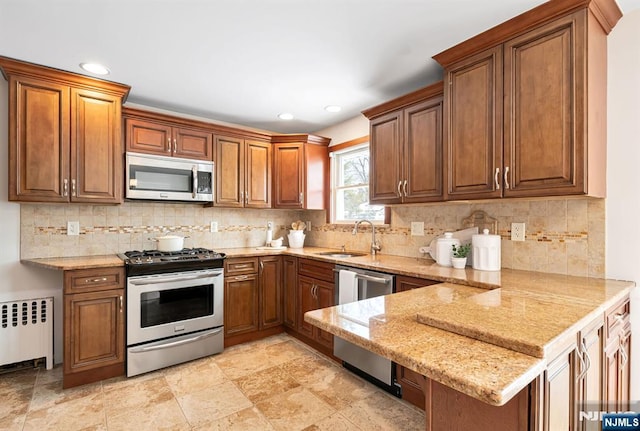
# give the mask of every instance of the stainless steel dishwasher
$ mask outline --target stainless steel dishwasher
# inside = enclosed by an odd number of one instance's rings
[[[366,379],[396,396],[401,397],[401,387],[395,383],[394,372],[394,365],[392,361],[336,336],[334,340],[334,355],[342,360],[344,367]],[[335,282],[336,287],[335,294],[336,304],[342,304],[376,297],[393,293],[395,289],[395,276],[363,269],[337,265],[335,269]],[[364,320],[361,324],[367,324]]]

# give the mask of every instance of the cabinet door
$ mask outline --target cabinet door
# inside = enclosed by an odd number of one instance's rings
[[[619,368],[618,389],[619,411],[630,411],[630,405],[631,367],[630,354],[631,356],[631,331],[629,326],[621,335],[619,360],[620,360]]]
[[[370,125],[370,184],[369,191],[371,203],[380,204],[400,203],[402,190],[402,161],[404,156],[402,151],[403,133],[403,118],[402,111],[396,111],[371,120]]]
[[[602,399],[604,389],[603,384],[603,323],[601,319],[598,324],[585,331],[581,334],[580,340],[583,345],[581,349],[585,352],[583,366],[587,367],[586,370],[582,367],[580,370],[582,377],[579,383],[579,392],[580,402],[577,410],[586,411],[591,410],[594,405],[593,403]],[[600,423],[596,421],[580,421],[578,416],[575,419],[579,429],[585,431],[598,431],[600,428]]]
[[[130,151],[134,152],[170,156],[172,152],[172,130],[171,126],[161,123],[126,118],[125,122],[126,134],[126,151]]]
[[[64,295],[64,373],[69,374],[99,368],[124,362],[124,289],[69,295]]]
[[[261,257],[259,265],[260,269],[260,329],[264,329],[275,326],[280,326],[283,322],[283,307],[282,258],[278,256]]]
[[[239,138],[216,136],[214,140],[215,164],[215,178],[216,176],[214,202],[215,206],[226,207],[244,207],[244,179],[245,175],[244,158],[244,140]]]
[[[316,309],[330,307],[335,304],[334,293],[334,284],[325,282],[326,281],[315,280],[316,287],[315,294],[317,302]],[[318,342],[330,348],[333,348],[333,335],[325,331],[315,327],[315,337]]]
[[[173,156],[187,158],[210,161],[212,160],[212,154],[213,150],[212,146],[212,133],[205,130],[201,130],[182,128],[173,128],[173,137],[174,141],[173,150]]]
[[[304,321],[304,314],[309,311],[317,309],[317,300],[315,296],[316,285],[315,280],[304,276],[298,276],[298,324],[297,329],[299,333],[310,338],[314,338],[314,326]]]
[[[259,329],[259,315],[258,277],[256,273],[249,275],[242,275],[225,278],[224,305],[224,326],[225,336],[229,336],[256,331]]]
[[[437,97],[425,102],[407,108],[404,112],[404,136],[403,203],[438,201],[443,200],[443,183],[444,175],[443,171],[442,112],[442,97]]]
[[[120,203],[122,200],[122,185],[123,179],[121,133],[120,123],[121,119],[121,98],[86,90],[72,89],[71,98],[71,162],[70,166],[71,188],[71,202]]]
[[[505,182],[504,196],[530,196],[563,195],[586,192],[584,183],[585,156],[584,145],[585,137],[582,93],[583,89],[578,87],[584,82],[586,66],[585,49],[580,41],[581,36],[585,31],[585,14],[578,14],[562,18],[507,42],[504,46],[504,101],[505,105],[504,138],[504,165],[509,188]]]
[[[32,79],[11,77],[9,85],[10,92],[9,139],[9,201],[34,201],[67,202],[69,198],[69,179],[68,175],[70,135],[69,131],[70,123],[69,107],[70,91],[68,86]]]
[[[284,300],[284,323],[288,328],[296,329],[297,317],[297,258],[292,256],[283,256],[283,278]]]
[[[545,396],[543,410],[543,430],[547,431],[564,430],[574,430],[576,405],[576,362],[577,358],[575,345],[561,354],[548,365],[544,375],[544,392]]]
[[[485,51],[451,66],[445,73],[445,114],[444,118],[445,158],[447,162],[447,194],[449,199],[484,198],[500,197],[502,193],[500,184],[502,161],[502,51],[500,46]]]
[[[274,182],[274,208],[303,208],[304,166],[303,163],[304,144],[300,143],[293,143],[291,144],[276,144],[273,146],[274,156],[274,170],[273,174]]]
[[[621,378],[620,364],[622,364],[622,355],[620,349],[619,337],[615,337],[605,349],[604,362],[604,390],[603,399],[605,403],[603,409],[607,411],[618,411],[620,403],[620,393],[619,388],[622,386],[620,378]]]
[[[400,292],[407,291],[413,289],[440,283],[442,282],[437,281],[404,276],[396,276],[396,292]]]
[[[246,165],[245,207],[258,208],[271,208],[271,144],[258,142],[247,142],[245,151]]]

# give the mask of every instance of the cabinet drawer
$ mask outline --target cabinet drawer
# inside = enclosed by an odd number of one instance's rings
[[[104,268],[95,268],[64,271],[64,293],[69,294],[100,291],[115,289],[120,289],[125,287],[125,271],[124,267],[108,267]]]
[[[329,282],[333,284],[335,279],[334,278],[334,264],[318,261],[307,259],[299,259],[298,264],[298,274]]]
[[[620,303],[611,308],[607,313],[606,319],[607,333],[607,339],[613,336],[618,332],[629,322],[630,316],[630,302],[628,296]]]
[[[258,271],[258,258],[245,258],[225,259],[225,276],[230,276],[242,274],[256,274]]]

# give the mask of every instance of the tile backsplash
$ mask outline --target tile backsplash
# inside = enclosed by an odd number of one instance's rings
[[[119,206],[21,204],[21,258],[30,258],[110,254],[137,249],[154,249],[156,244],[148,238],[174,232],[189,236],[185,243],[186,247],[203,247],[215,249],[237,247],[251,247],[263,245],[268,221],[274,222],[274,238],[286,235],[291,222],[299,219],[312,222],[312,231],[308,233],[305,244],[335,248],[345,245],[348,250],[368,250],[372,233],[368,225],[362,225],[357,235],[351,235],[353,225],[326,224],[324,211],[272,210],[205,208],[200,205],[169,203],[126,202]],[[554,198],[542,200],[505,200],[398,206],[391,207],[391,224],[375,229],[384,254],[414,257],[425,257],[417,250],[445,231],[460,229],[464,218],[479,209],[498,220],[498,232],[502,237],[502,267],[583,276],[604,277],[605,225],[605,201],[601,199],[579,198]],[[524,222],[526,226],[526,242],[514,242],[509,239],[511,222]],[[80,221],[80,236],[67,236],[67,221]],[[411,236],[411,222],[424,222],[424,236]],[[218,232],[210,232],[210,221],[218,221]]]

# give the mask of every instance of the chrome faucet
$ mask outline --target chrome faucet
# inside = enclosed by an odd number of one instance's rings
[[[375,227],[373,223],[371,221],[363,219],[364,220],[360,220],[356,221],[352,232],[352,235],[356,235],[357,233],[358,228],[359,224],[364,223],[369,223],[371,226],[372,231],[371,254],[375,256],[377,251],[381,251],[381,245],[377,242],[375,234]]]

